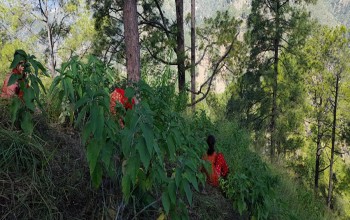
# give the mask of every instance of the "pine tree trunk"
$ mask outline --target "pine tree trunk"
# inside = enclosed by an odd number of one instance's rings
[[[50,25],[47,19],[46,23],[47,35],[48,35],[49,51],[49,68],[52,76],[54,77],[56,72],[55,69],[56,63],[54,53],[54,46],[52,37],[52,33]]]
[[[195,55],[196,47],[196,38],[195,33],[196,35],[195,28],[195,0],[191,0],[191,91],[193,91],[191,94],[192,111],[195,112],[195,94],[193,93],[196,89],[196,82],[195,65],[195,61],[196,53]]]
[[[48,5],[47,1],[45,5],[43,5],[43,2],[39,1],[39,5],[40,12],[43,17],[43,21],[45,22],[45,28],[46,26],[48,44],[49,54],[49,67],[51,74],[51,76],[55,76],[55,69],[56,63],[54,53],[54,46],[52,30],[49,21]]]
[[[137,7],[137,0],[124,0],[123,11],[124,33],[125,37],[126,53],[126,58],[127,76],[128,82],[138,82],[140,78],[140,57],[139,34],[138,30]]]
[[[176,53],[177,57],[178,75],[179,93],[185,92],[185,61],[184,40],[184,35],[183,14],[183,0],[175,0],[176,7],[176,11],[177,31],[177,44]]]
[[[333,186],[333,165],[334,161],[335,145],[335,139],[336,125],[337,107],[338,96],[339,84],[339,74],[336,75],[335,95],[334,101],[333,116],[332,134],[332,138],[331,157],[330,164],[329,181],[329,185],[328,194],[327,205],[329,209],[331,207],[331,203]]]
[[[322,137],[321,126],[321,113],[320,111],[317,117],[317,141],[316,139],[317,147],[316,155],[315,170],[314,184],[315,192],[318,190],[318,185],[320,169],[320,165],[321,147],[321,141]],[[322,106],[322,99],[321,97],[319,106]]]
[[[275,29],[274,50],[274,66],[273,83],[272,106],[272,112],[270,128],[271,136],[271,138],[270,159],[273,160],[274,158],[276,146],[276,130],[277,110],[277,103],[278,75],[279,55],[279,47],[280,39],[279,28],[280,24],[279,23],[279,7],[280,9],[279,1],[277,1],[276,6]]]

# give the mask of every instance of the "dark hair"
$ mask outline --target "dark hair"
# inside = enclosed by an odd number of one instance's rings
[[[208,155],[212,155],[214,153],[215,149],[214,150],[216,139],[215,141],[215,137],[212,135],[208,135],[207,140],[208,147],[207,154]]]

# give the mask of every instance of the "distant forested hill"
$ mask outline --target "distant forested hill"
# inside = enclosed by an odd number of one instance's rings
[[[324,24],[333,25],[342,24],[350,28],[350,0],[318,0],[317,4],[309,7],[313,16],[313,17],[317,18],[320,22]]]
[[[317,4],[306,6],[311,12],[312,17],[318,20],[320,23],[332,26],[342,24],[350,28],[350,0],[318,0]],[[249,12],[251,4],[251,0],[201,0],[196,2],[196,16],[199,23],[206,17],[210,17],[214,15],[216,11],[228,10],[232,12],[237,17],[245,18]],[[174,6],[172,1],[165,1],[167,11],[173,11],[171,10]],[[185,1],[185,14],[190,12],[190,1]]]

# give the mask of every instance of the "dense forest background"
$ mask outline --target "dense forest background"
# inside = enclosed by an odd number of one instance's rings
[[[22,0],[4,0],[0,4],[0,82],[23,59],[27,61],[25,72],[29,73],[24,99],[0,100],[0,219],[240,219],[350,219],[350,98],[350,34],[350,0],[302,0],[298,1],[278,0],[203,0],[199,1],[167,0]],[[229,177],[220,180],[220,190],[205,186],[205,176],[198,170],[208,165],[201,159],[206,151],[205,139],[209,133],[217,137],[217,150],[223,152],[230,168]],[[121,105],[116,106],[116,115],[109,113],[109,94],[117,87],[125,88],[125,95],[130,100],[137,99],[134,108],[127,110]],[[20,50],[20,54],[14,57],[15,50]],[[207,193],[201,191],[206,187]]]

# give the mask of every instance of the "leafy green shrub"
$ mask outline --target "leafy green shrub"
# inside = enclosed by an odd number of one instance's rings
[[[99,186],[102,180],[103,168],[110,174],[115,173],[115,164],[111,163],[112,157],[115,152],[115,148],[118,135],[117,132],[117,124],[109,112],[109,85],[113,83],[113,77],[111,71],[103,62],[92,56],[89,56],[86,62],[78,60],[78,57],[74,57],[67,62],[63,63],[61,67],[58,71],[61,74],[55,78],[50,88],[50,94],[55,95],[59,99],[58,103],[69,103],[68,115],[70,116],[70,123],[74,122],[76,127],[82,128],[82,137],[83,145],[87,147],[87,157],[90,169],[90,174],[94,185]]]
[[[19,99],[16,95],[12,100],[10,109],[12,117],[12,124],[19,120],[20,126],[25,133],[30,135],[32,133],[34,125],[32,120],[32,116],[37,107],[42,108],[40,97],[41,91],[45,92],[45,88],[41,81],[39,77],[39,73],[43,74],[46,76],[48,76],[44,67],[41,63],[37,61],[35,56],[28,54],[22,50],[17,50],[18,54],[14,58],[11,64],[10,68],[13,69],[22,61],[26,62],[24,70],[27,76],[23,79],[19,81],[20,90],[24,92],[23,100]],[[12,74],[9,80],[8,84],[10,85],[14,83],[22,77],[22,75]]]
[[[186,203],[192,204],[192,187],[197,190],[200,182],[204,183],[204,175],[198,172],[198,167],[202,165],[200,157],[201,150],[198,146],[203,145],[203,139],[195,136],[199,133],[192,132],[192,128],[179,113],[173,111],[174,106],[171,101],[175,95],[174,84],[166,84],[160,83],[152,88],[145,83],[141,82],[137,85],[125,89],[126,96],[130,99],[135,96],[139,97],[139,103],[130,110],[125,110],[121,105],[117,105],[117,116],[113,116],[109,111],[109,93],[108,87],[111,83],[104,65],[95,58],[90,57],[87,64],[75,58],[63,64],[60,70],[60,76],[54,80],[51,91],[60,96],[62,100],[68,99],[76,112],[75,125],[82,125],[82,135],[83,143],[87,149],[87,156],[92,182],[96,187],[100,185],[105,174],[116,180],[121,182],[122,189],[125,202],[133,202],[134,206],[147,208],[155,205],[160,201],[166,214],[170,215],[175,219],[188,217]],[[118,122],[121,117],[125,122],[125,127],[121,128]],[[134,213],[135,217],[141,213],[136,213],[136,208]]]
[[[61,68],[56,70],[61,74],[55,78],[50,87],[50,92],[52,99],[57,99],[56,104],[56,109],[59,109],[63,112],[60,114],[67,116],[69,119],[70,124],[76,123],[78,126],[88,110],[87,107],[83,108],[83,104],[88,103],[90,107],[94,104],[95,105],[104,106],[109,109],[108,89],[110,85],[114,83],[114,75],[113,70],[95,57],[93,56],[89,56],[86,62],[80,61],[76,55],[75,57],[64,63],[62,63]],[[80,114],[81,118],[77,117],[79,111],[84,113]],[[63,111],[61,110],[63,105]]]

